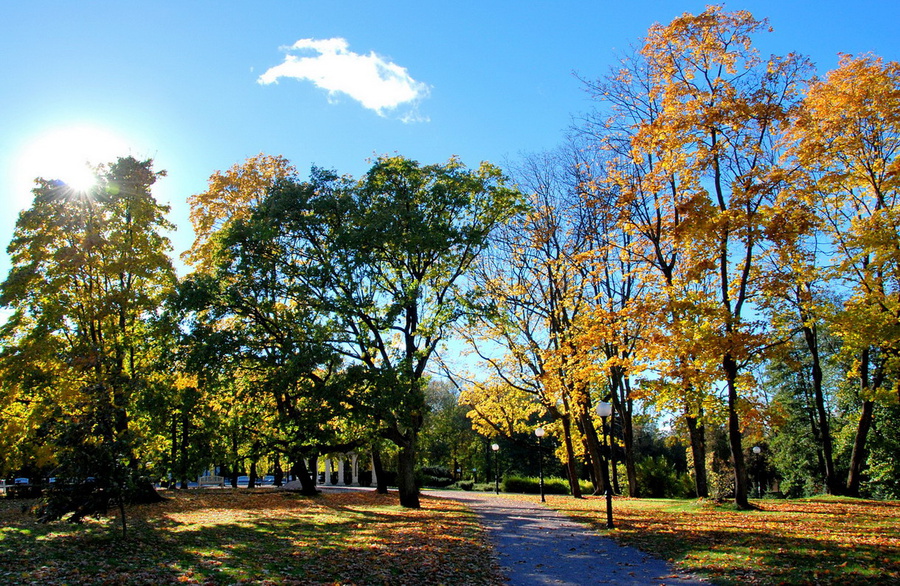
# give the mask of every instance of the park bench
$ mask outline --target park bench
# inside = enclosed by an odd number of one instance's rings
[[[203,476],[198,476],[198,487],[201,488],[205,486],[215,486],[224,487],[224,477],[216,475],[207,475]]]
[[[15,478],[13,482],[8,482],[5,480],[0,480],[0,494],[6,496],[10,496],[14,498],[30,495],[34,488],[29,478]]]

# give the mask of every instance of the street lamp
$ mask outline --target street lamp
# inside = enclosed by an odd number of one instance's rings
[[[499,467],[497,455],[500,448],[497,443],[494,443],[490,446],[494,453],[495,469],[495,494],[498,495],[499,493]]]
[[[608,466],[609,462],[609,456],[607,459],[607,466],[606,489],[605,493],[606,497],[607,513],[607,529],[614,529],[612,510],[612,492],[610,484],[610,475]],[[607,446],[607,432],[606,419],[612,415],[612,405],[607,402],[601,402],[597,404],[596,411],[602,420],[602,427],[604,438],[604,446]]]
[[[545,434],[545,431],[543,427],[537,427],[534,432],[538,439],[539,445],[539,479],[541,502],[545,502],[544,483],[542,464],[543,457],[542,448],[542,438]]]
[[[761,479],[761,475],[760,470],[761,466],[759,461],[759,457],[762,451],[762,447],[758,446],[753,446],[752,451],[757,458],[756,465],[757,493],[757,497],[762,499]]]

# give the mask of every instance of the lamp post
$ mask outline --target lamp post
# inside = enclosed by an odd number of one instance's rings
[[[499,474],[498,453],[500,446],[496,443],[494,443],[490,446],[494,453],[495,471],[495,494],[498,495],[499,493]]]
[[[607,473],[605,490],[607,510],[607,529],[614,529],[612,510],[612,492],[610,484],[610,475],[608,466],[609,462],[609,458],[607,458]],[[607,447],[607,428],[606,419],[612,415],[612,405],[607,402],[601,402],[597,404],[596,411],[601,418],[602,422],[602,429],[604,437],[604,446]]]
[[[534,432],[538,439],[539,445],[539,481],[541,502],[545,502],[544,483],[542,464],[543,457],[542,446],[542,437],[545,435],[545,431],[543,427],[537,427]]]
[[[758,498],[762,498],[761,482],[760,465],[759,457],[762,451],[761,447],[757,445],[758,446],[753,446],[752,451],[757,458],[756,464],[757,496]]]

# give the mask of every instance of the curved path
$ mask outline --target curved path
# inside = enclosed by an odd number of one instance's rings
[[[652,557],[634,548],[622,546],[553,510],[536,503],[485,493],[426,490],[425,494],[463,501],[481,516],[503,572],[507,575],[511,586],[612,584],[621,585],[671,585],[696,586],[709,584],[700,579],[678,571],[664,561]]]

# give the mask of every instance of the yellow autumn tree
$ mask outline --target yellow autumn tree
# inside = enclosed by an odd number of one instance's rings
[[[653,80],[647,60],[637,52],[622,57],[618,66],[606,76],[583,82],[593,98],[604,106],[588,116],[579,131],[600,156],[593,166],[597,170],[585,192],[595,216],[606,218],[619,238],[614,248],[619,265],[625,267],[620,292],[629,294],[629,303],[602,311],[594,322],[594,337],[607,348],[614,347],[624,353],[610,369],[621,372],[623,363],[635,372],[634,364],[651,371],[638,389],[629,389],[629,378],[623,378],[627,398],[650,401],[663,410],[679,413],[688,430],[697,496],[707,496],[705,424],[716,399],[710,392],[715,371],[699,350],[703,327],[701,301],[715,288],[712,278],[698,278],[698,271],[690,266],[678,240],[685,218],[682,211],[693,195],[695,176],[662,164],[668,148],[677,149],[677,145],[658,144],[642,152],[636,135],[662,115],[661,97],[653,92]],[[609,344],[609,331],[597,326],[607,323],[613,324],[613,331],[628,331],[616,326],[622,319],[632,324],[627,344]],[[611,252],[608,245],[601,266],[609,267]]]
[[[224,172],[216,171],[209,177],[207,190],[189,197],[190,218],[195,235],[195,239],[190,249],[182,257],[199,271],[210,271],[216,248],[215,237],[232,222],[249,217],[252,209],[264,199],[268,191],[277,181],[297,177],[297,170],[284,156],[259,153],[240,164],[236,164]]]
[[[505,389],[511,407],[525,400],[538,402],[551,419],[561,424],[547,429],[561,431],[571,490],[575,496],[581,495],[574,466],[579,436],[585,443],[599,491],[606,481],[600,444],[591,414],[592,386],[585,377],[584,358],[575,342],[580,316],[589,310],[591,299],[586,281],[591,267],[583,257],[589,254],[592,246],[588,226],[584,221],[584,202],[576,195],[580,179],[577,150],[572,149],[528,157],[513,173],[521,190],[529,194],[529,207],[496,233],[490,248],[476,263],[473,275],[479,294],[479,306],[460,333],[478,356],[491,380],[502,381],[503,385],[481,381],[478,388]],[[483,408],[481,413],[500,412]],[[494,428],[501,428],[499,419]]]
[[[810,71],[808,60],[792,54],[782,57],[761,58],[753,46],[753,36],[769,30],[769,25],[745,11],[725,12],[719,6],[711,6],[698,15],[684,14],[667,25],[652,26],[640,52],[647,64],[650,94],[660,105],[659,114],[650,122],[640,126],[632,143],[632,156],[639,159],[651,153],[660,161],[655,171],[661,185],[674,175],[681,178],[680,202],[675,207],[682,218],[675,240],[692,282],[713,281],[715,289],[701,288],[704,328],[712,334],[703,339],[707,351],[716,355],[727,398],[728,433],[735,478],[735,504],[748,508],[748,485],[741,438],[741,414],[749,408],[740,384],[742,372],[758,358],[767,344],[765,326],[753,317],[753,309],[762,293],[757,284],[762,259],[773,247],[768,225],[778,188],[776,140],[803,88]]]
[[[871,55],[854,56],[842,55],[839,66],[810,88],[790,130],[790,160],[798,170],[786,198],[798,198],[818,215],[820,231],[829,245],[823,253],[831,256],[833,269],[828,276],[848,289],[843,306],[831,325],[842,342],[843,350],[853,355],[862,405],[846,486],[847,494],[858,494],[866,444],[876,401],[898,402],[900,394],[885,383],[898,372],[900,353],[900,213],[897,208],[900,198],[900,64]]]

